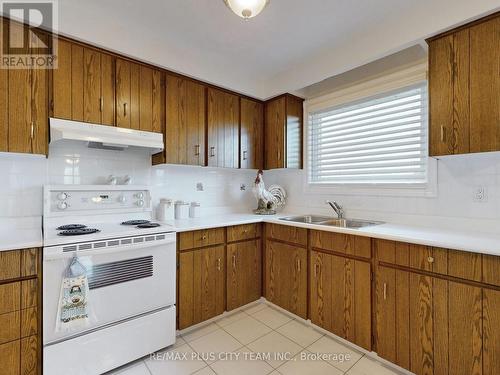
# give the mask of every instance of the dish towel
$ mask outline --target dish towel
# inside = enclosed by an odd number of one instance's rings
[[[56,331],[70,331],[90,325],[89,292],[89,288],[86,268],[76,255],[71,261],[62,280],[56,326]]]

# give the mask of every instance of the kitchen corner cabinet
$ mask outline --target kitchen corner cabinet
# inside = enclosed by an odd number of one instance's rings
[[[262,245],[260,237],[261,224],[249,224],[247,225],[232,226],[227,228],[227,287],[227,310],[229,311],[259,299],[262,293],[261,287],[262,265]]]
[[[159,133],[163,132],[164,102],[164,94],[162,78],[163,73],[160,71],[147,66],[122,59],[116,59],[116,125],[119,127]]]
[[[58,39],[58,67],[52,71],[52,90],[51,108],[53,117],[104,125],[115,125],[115,58],[111,55],[62,39]]]
[[[240,118],[240,167],[243,169],[263,169],[263,159],[264,153],[263,149],[264,143],[264,131],[263,127],[264,121],[264,116],[263,103],[241,97],[240,108],[241,113]]]
[[[500,14],[497,13],[484,19],[428,40],[429,50],[430,156],[436,156],[494,151],[500,151]]]
[[[212,88],[208,88],[207,99],[207,120],[208,136],[207,163],[209,167],[239,168],[239,97],[221,90]]]
[[[303,99],[294,96],[289,94],[284,95],[270,100],[265,103],[265,123],[264,127],[265,141],[265,169],[288,168],[302,169],[302,144],[303,122]]]
[[[194,81],[171,75],[166,75],[166,112],[165,151],[166,163],[172,164],[205,165],[205,146],[206,112],[206,87]]]
[[[264,295],[267,300],[305,319],[307,318],[307,251],[306,244],[299,242],[284,242],[293,240],[294,236],[289,236],[290,232],[295,232],[298,238],[307,238],[307,229],[271,224],[266,225],[266,229],[264,278],[265,282]]]
[[[367,350],[371,350],[372,338],[371,311],[371,246],[369,238],[358,237],[328,232],[311,231],[311,243],[309,279],[310,283],[309,316],[312,322],[325,329],[362,347]],[[367,259],[356,258],[361,255],[367,255]],[[343,256],[344,252],[353,255]]]
[[[9,152],[43,154],[47,154],[48,142],[48,69],[0,69],[0,151]],[[7,45],[9,38],[22,37],[28,27],[14,22],[9,23],[6,19],[0,17],[0,23],[4,45]],[[39,43],[49,43],[48,33],[37,32],[37,37],[31,34],[32,42],[35,46]]]
[[[41,249],[26,249],[0,252],[0,353],[1,375],[35,375],[41,373],[41,298],[40,268],[41,256]]]

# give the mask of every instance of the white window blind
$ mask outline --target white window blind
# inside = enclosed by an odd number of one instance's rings
[[[308,170],[309,183],[316,184],[423,184],[427,182],[428,137],[427,122],[428,113],[427,106],[427,82],[422,83],[405,88],[334,107],[309,113],[308,136],[309,165]]]

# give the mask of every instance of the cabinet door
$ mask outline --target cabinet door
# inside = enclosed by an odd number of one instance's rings
[[[239,100],[238,96],[215,89],[209,87],[208,94],[208,166],[232,168],[239,168]]]
[[[179,311],[178,320],[178,328],[182,329],[206,320],[223,313],[225,308],[225,250],[224,246],[216,246],[197,250],[179,253],[179,274],[178,307]]]
[[[84,121],[97,124],[101,123],[101,76],[100,53],[85,47],[84,52]]]
[[[49,75],[47,69],[33,69],[31,73],[31,97],[32,101],[31,106],[32,115],[31,146],[31,152],[35,154],[48,154],[48,141],[49,125],[48,120],[49,98],[48,100]],[[36,46],[43,43],[48,46],[49,42],[49,35],[40,33],[34,44]]]
[[[500,352],[500,290],[483,289],[483,294],[484,298],[483,303],[483,346],[483,369],[485,375],[500,374],[500,361],[498,357]]]
[[[120,59],[116,59],[116,101],[117,105],[116,110],[116,126],[124,128],[131,128],[131,121],[130,117],[131,109],[131,66],[130,62]]]
[[[166,162],[172,164],[205,165],[205,126],[206,122],[205,117],[205,103],[206,91],[205,86],[192,81],[173,76],[167,75],[166,84]]]
[[[267,241],[266,248],[266,296],[270,301],[287,310],[305,319],[307,314],[307,250],[303,248],[298,247],[273,241]]]
[[[414,273],[379,266],[377,271],[376,294],[377,354],[417,374],[482,374],[482,293],[481,288]]]
[[[500,27],[500,15],[491,20],[481,23],[470,28],[470,100],[471,152],[500,151]]]
[[[227,309],[231,310],[256,300],[260,298],[261,292],[261,240],[253,240],[227,245]]]
[[[241,116],[240,123],[241,135],[240,164],[241,168],[252,169],[263,169],[263,105],[258,102],[242,98],[241,101]]]
[[[310,272],[310,295],[309,304],[310,318],[313,323],[327,330],[332,331],[332,311],[333,307],[332,302],[332,288],[334,288],[332,272],[332,255],[327,254],[315,251],[311,251]]]
[[[265,103],[265,169],[285,168],[285,157],[284,153],[285,147],[286,110],[286,97],[280,97],[280,98]]]
[[[286,96],[286,144],[285,153],[286,157],[285,164],[285,168],[298,169],[302,168],[302,135],[303,113],[303,101],[304,100],[290,96]]]

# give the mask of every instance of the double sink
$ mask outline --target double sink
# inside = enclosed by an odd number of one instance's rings
[[[303,215],[299,216],[295,216],[280,218],[280,220],[291,222],[304,223],[320,225],[338,227],[340,228],[357,229],[365,227],[383,224],[383,222],[377,221],[360,220],[356,219],[337,218],[333,218],[328,216],[312,215]]]

